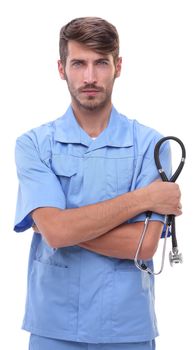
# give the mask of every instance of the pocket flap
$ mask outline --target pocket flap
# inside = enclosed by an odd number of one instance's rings
[[[76,161],[75,157],[64,155],[53,155],[52,160],[52,166],[51,164],[52,169],[56,175],[70,177],[78,173],[78,164]]]

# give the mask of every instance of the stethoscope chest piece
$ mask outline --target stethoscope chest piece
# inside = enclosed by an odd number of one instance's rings
[[[183,263],[183,258],[182,253],[179,253],[178,248],[173,248],[171,252],[170,250],[169,257],[169,261],[171,266],[175,265],[173,264]]]

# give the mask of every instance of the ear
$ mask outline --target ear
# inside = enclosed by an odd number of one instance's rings
[[[65,68],[61,60],[58,60],[57,64],[58,62],[58,69],[61,79],[66,80],[65,77]]]
[[[118,57],[116,64],[115,78],[119,77],[121,72],[122,62],[122,57]]]

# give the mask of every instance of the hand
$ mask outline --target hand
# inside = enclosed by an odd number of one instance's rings
[[[148,200],[150,201],[149,206],[149,210],[153,211],[151,212],[156,212],[160,214],[166,215],[170,215],[172,214],[177,216],[182,214],[181,195],[180,189],[177,183],[157,181],[156,181],[152,183],[146,188],[148,193]]]

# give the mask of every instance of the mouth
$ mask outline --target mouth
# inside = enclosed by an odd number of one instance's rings
[[[100,91],[101,93],[101,90],[97,89],[82,89],[81,92],[88,95],[93,96],[97,95]]]

